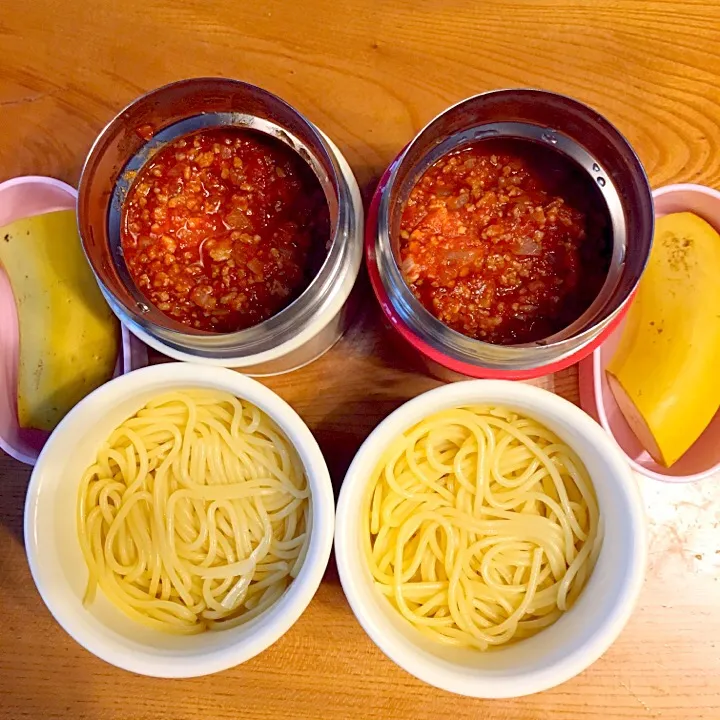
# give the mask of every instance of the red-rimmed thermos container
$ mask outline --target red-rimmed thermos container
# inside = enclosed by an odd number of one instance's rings
[[[623,317],[648,259],[653,236],[653,206],[650,188],[643,167],[629,143],[613,125],[591,108],[570,98],[544,91],[519,89],[494,91],[471,97],[447,109],[428,124],[391,164],[380,182],[372,202],[366,227],[366,254],[372,286],[387,319],[412,351],[418,354],[437,375],[528,379],[560,370],[578,361],[596,348]],[[493,344],[456,332],[429,312],[409,288],[400,266],[400,227],[403,211],[411,191],[426,170],[443,156],[478,141],[506,139],[534,143],[571,161],[593,186],[608,219],[608,273],[594,300],[572,323],[549,336],[519,344]]]

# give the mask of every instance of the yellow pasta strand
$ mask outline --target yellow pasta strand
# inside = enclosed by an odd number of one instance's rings
[[[601,544],[598,505],[586,470],[574,451],[540,423],[505,408],[465,407],[435,413],[393,440],[374,471],[365,496],[363,541],[367,560],[379,591],[419,632],[442,644],[485,650],[534,635],[552,623],[575,602],[591,572]]]
[[[310,534],[310,496],[305,471],[295,450],[271,420],[257,408],[225,392],[198,389],[172,392],[153,399],[113,432],[83,476],[78,497],[77,516],[79,539],[90,574],[84,603],[92,603],[98,587],[123,613],[147,626],[172,633],[186,634],[236,626],[262,613],[280,597],[298,573],[306,555]]]

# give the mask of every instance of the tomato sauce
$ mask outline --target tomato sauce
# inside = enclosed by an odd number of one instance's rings
[[[289,305],[308,286],[326,253],[330,232],[329,212],[322,188],[312,170],[293,150],[280,141],[250,130],[235,128],[212,128],[176,139],[153,156],[140,171],[124,202],[121,229],[121,244],[126,264],[136,285],[154,306],[170,317],[197,330],[231,332],[258,324]]]
[[[413,188],[403,211],[400,229],[400,261],[407,284],[429,312],[451,328],[473,338],[497,344],[514,344],[539,340],[561,330],[579,317],[589,306],[601,288],[608,271],[611,246],[608,217],[600,193],[580,170],[555,152],[524,141],[485,141],[480,141],[444,156],[426,171]]]

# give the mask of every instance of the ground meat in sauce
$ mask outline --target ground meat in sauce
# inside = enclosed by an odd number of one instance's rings
[[[124,257],[133,280],[150,302],[165,314],[186,325],[205,331],[230,332],[256,325],[284,308],[306,288],[325,255],[330,232],[328,207],[320,183],[308,165],[295,152],[280,141],[250,130],[234,128],[213,128],[177,139],[156,153],[139,173],[123,205],[121,240]]]
[[[433,315],[453,329],[470,337],[497,344],[512,344],[539,340],[561,330],[580,316],[598,294],[607,274],[609,262],[609,225],[601,197],[590,181],[568,160],[549,150],[523,141],[481,141],[446,155],[428,169],[415,185],[404,208],[400,228],[400,257],[403,274],[414,294]]]

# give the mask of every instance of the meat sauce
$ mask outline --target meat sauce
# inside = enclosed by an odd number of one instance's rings
[[[121,246],[130,275],[148,300],[166,315],[197,330],[231,332],[258,324],[289,305],[308,286],[326,253],[330,232],[329,210],[320,183],[308,165],[293,150],[280,141],[253,131],[236,128],[211,128],[177,139],[157,152],[138,174],[124,202],[121,229]]]
[[[413,188],[403,211],[400,229],[400,265],[409,287],[427,310],[453,330],[475,339],[498,344],[513,344],[536,341],[556,333],[577,319],[592,304],[607,276],[611,247],[608,216],[598,189],[573,163],[552,151],[525,141],[483,141],[476,143],[444,156],[427,170]]]

